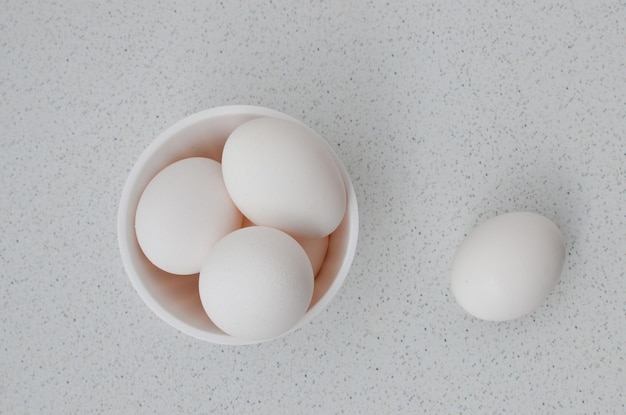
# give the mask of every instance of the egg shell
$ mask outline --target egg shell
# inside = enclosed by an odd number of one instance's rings
[[[453,259],[451,275],[451,289],[459,304],[470,314],[480,319],[492,321],[503,321],[518,318],[531,312],[542,304],[558,281],[563,267],[565,255],[565,242],[562,234],[556,225],[544,216],[529,212],[512,212],[495,217],[474,228],[460,245]]]
[[[319,238],[315,237],[312,238],[308,237],[295,237],[296,241],[302,246],[310,259],[315,277],[317,277],[317,275],[322,266],[327,254],[330,237],[328,236]],[[242,223],[242,227],[254,226],[256,225],[245,216]]]
[[[297,237],[295,239],[304,249],[310,259],[314,274],[316,277],[325,259],[327,253],[330,236],[320,237],[313,238]]]
[[[304,250],[296,240],[282,231],[272,228],[260,226],[250,226],[235,231],[221,239],[210,252],[201,270],[199,281],[199,289],[202,305],[214,324],[230,336],[250,340],[265,340],[279,336],[289,331],[302,317],[308,308],[312,298],[314,287],[314,277],[310,261]]]
[[[313,237],[325,237],[335,230],[344,216],[347,202],[345,185],[330,148],[322,138],[309,128],[299,123],[287,120],[263,117],[249,121],[236,128],[227,139],[222,155],[222,166],[226,187],[235,204],[245,216],[258,225],[274,227],[294,236]]]
[[[212,159],[197,157],[177,161],[159,172],[149,183],[141,195],[135,215],[135,229],[138,242],[145,256],[156,266],[169,273],[183,275],[195,274],[199,272],[209,251],[217,241],[227,234],[240,227],[243,217],[231,200],[224,185],[220,164]]]

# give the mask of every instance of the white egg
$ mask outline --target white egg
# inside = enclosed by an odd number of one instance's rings
[[[314,274],[316,277],[325,259],[327,253],[330,236],[326,236],[321,238],[315,237],[312,238],[308,237],[295,237],[296,241],[303,247],[311,262]],[[245,216],[242,223],[242,227],[254,226],[256,225]]]
[[[170,165],[161,171],[151,180],[142,194],[136,210],[135,227],[138,242],[146,257],[156,266],[170,273],[184,275],[198,273],[209,251],[217,241],[227,234],[240,227],[243,217],[231,200],[224,185],[220,164],[212,159],[195,157],[181,160]]]
[[[295,236],[323,237],[335,230],[343,218],[346,207],[346,189],[339,169],[332,153],[326,142],[308,127],[292,121],[269,118],[259,118],[244,123],[233,131],[227,140],[222,155],[222,165],[225,183],[231,197],[243,214],[256,224],[277,228]]]
[[[514,212],[495,217],[474,228],[461,244],[454,256],[451,275],[451,287],[454,295],[461,306],[470,314],[480,319],[492,321],[502,321],[514,319],[530,313],[542,304],[558,281],[563,267],[565,255],[565,242],[562,234],[556,225],[544,216],[528,212]]]
[[[207,314],[216,325],[226,333],[235,337],[250,340],[265,340],[279,336],[289,331],[302,318],[309,306],[313,294],[314,280],[312,268],[308,258],[302,247],[291,237],[284,232],[268,227],[252,226],[237,230],[221,239],[210,252],[201,270],[199,281],[199,291],[202,304]]]
[[[295,239],[304,249],[310,259],[314,274],[316,277],[325,259],[327,253],[329,242],[329,235],[321,238],[317,237],[313,238],[297,237]]]

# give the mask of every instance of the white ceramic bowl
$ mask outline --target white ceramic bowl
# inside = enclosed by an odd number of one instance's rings
[[[208,157],[220,161],[223,147],[228,136],[239,125],[254,118],[267,116],[299,121],[278,111],[256,106],[224,106],[203,111],[192,115],[180,121],[160,134],[141,155],[129,174],[122,193],[118,215],[118,241],[124,267],[133,286],[143,300],[154,313],[170,325],[191,336],[211,343],[236,345],[258,343],[229,336],[216,327],[207,316],[201,304],[198,289],[198,275],[186,276],[171,275],[157,268],[144,256],[137,242],[135,231],[135,213],[140,196],[149,182],[157,173],[170,164],[182,159],[195,156]],[[343,176],[347,192],[347,209],[344,218],[336,231],[331,234],[327,256],[316,278],[312,302],[306,313],[291,331],[301,327],[310,321],[326,307],[339,290],[347,275],[356,250],[358,234],[358,211],[356,197],[352,183],[342,162],[329,147]]]

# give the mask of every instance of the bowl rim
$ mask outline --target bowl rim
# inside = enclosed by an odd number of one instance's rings
[[[154,299],[142,281],[130,255],[130,243],[126,235],[129,224],[127,212],[131,208],[132,188],[147,163],[162,145],[179,132],[201,121],[222,116],[242,114],[261,117],[265,116],[286,119],[305,125],[302,121],[281,112],[261,106],[245,105],[227,105],[199,111],[183,118],[161,132],[142,152],[135,162],[128,175],[124,184],[119,203],[117,219],[117,230],[118,244],[125,272],[133,287],[143,301],[155,315],[174,328],[194,338],[210,343],[226,345],[245,345],[262,343],[282,337],[300,328],[308,323],[325,309],[341,288],[350,270],[356,251],[358,239],[358,208],[356,194],[347,170],[342,162],[326,140],[323,141],[332,155],[340,171],[345,184],[347,199],[346,223],[347,245],[336,276],[324,294],[289,331],[272,338],[258,341],[235,338],[226,334],[208,332],[195,327],[175,316]]]

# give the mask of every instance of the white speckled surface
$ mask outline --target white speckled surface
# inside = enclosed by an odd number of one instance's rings
[[[0,210],[3,214],[0,245],[0,414],[136,413],[309,414],[451,413],[626,413],[626,381],[626,3],[619,1],[582,2],[472,2],[478,4],[366,1],[176,2],[126,1],[90,2],[34,2],[9,0],[0,12]],[[186,115],[215,106],[238,103],[267,106],[300,118],[329,140],[352,175],[360,205],[361,235],[351,275],[332,305],[313,322],[281,340],[255,346],[233,347],[205,344],[177,332],[153,315],[133,290],[121,266],[115,231],[117,208],[123,183],[136,158],[158,133]],[[448,275],[453,251],[473,225],[497,213],[522,209],[540,212],[559,224],[567,240],[567,256],[563,277],[545,305],[530,316],[507,323],[485,323],[465,315],[450,294]]]

